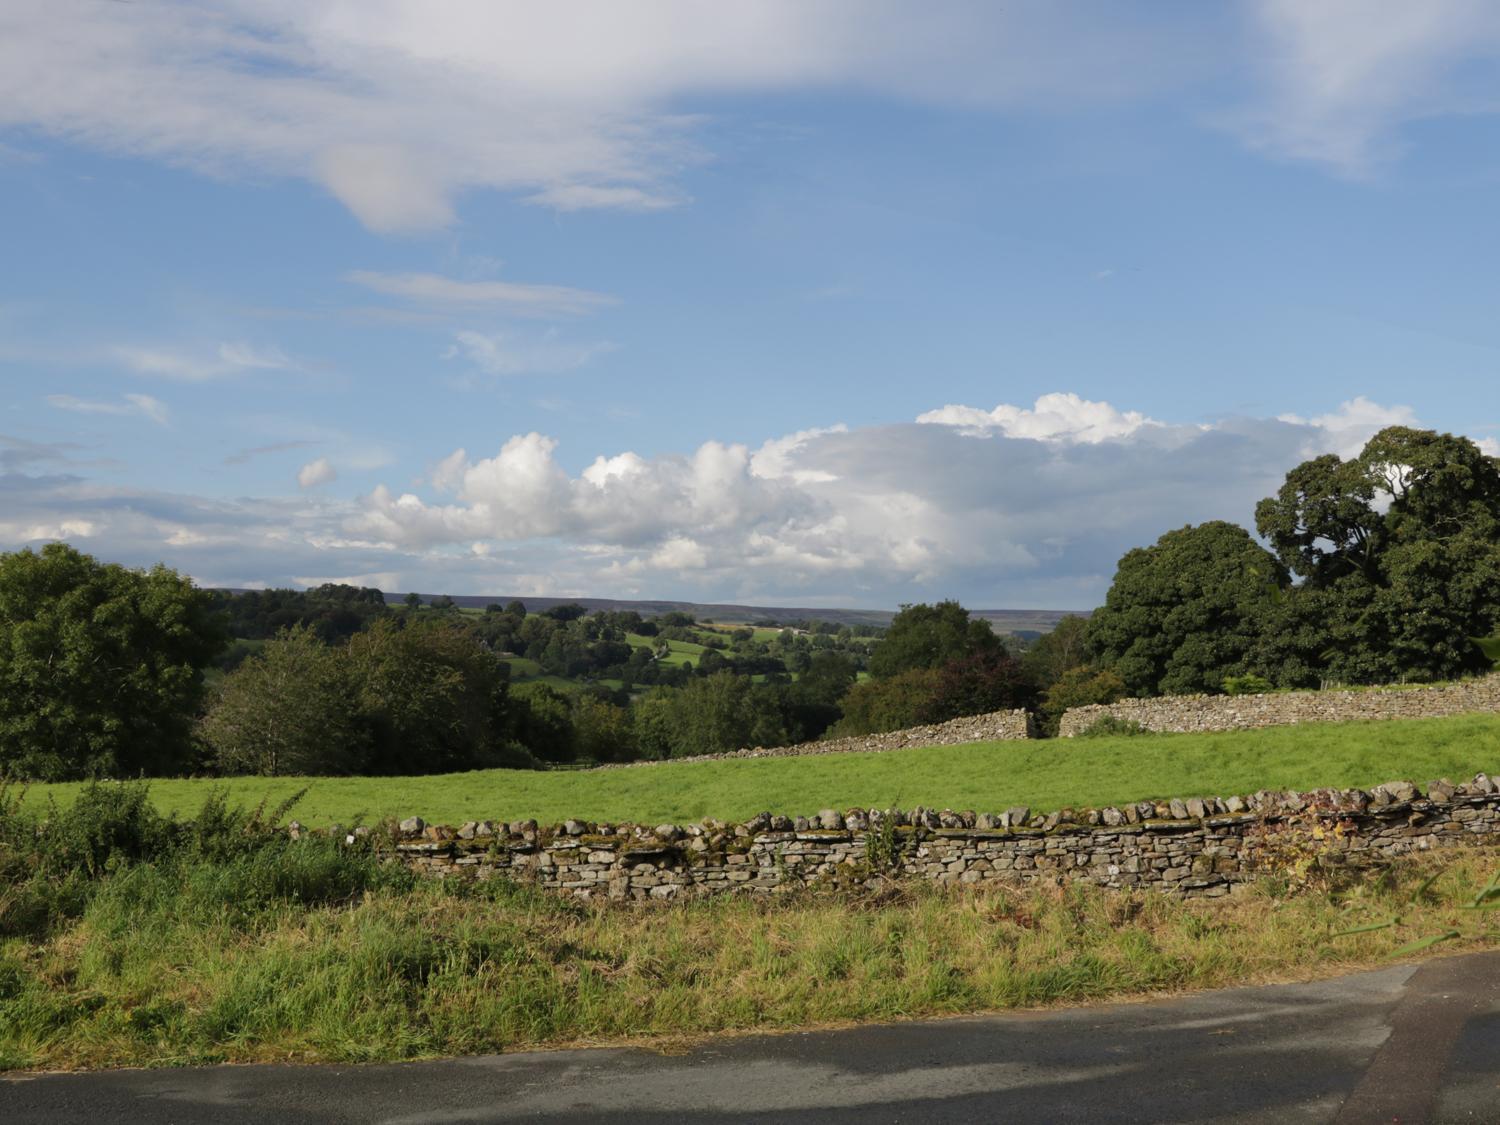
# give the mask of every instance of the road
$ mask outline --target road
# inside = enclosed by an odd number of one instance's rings
[[[0,1082],[0,1121],[31,1125],[131,1125],[139,1122],[403,1125],[524,1121],[664,1125],[675,1122],[1028,1122],[1287,1123],[1500,1122],[1500,952],[1441,959],[1314,983],[1226,990],[1161,1001],[717,1040],[676,1056],[635,1049],[572,1050],[393,1065],[346,1067],[250,1066],[15,1077]]]

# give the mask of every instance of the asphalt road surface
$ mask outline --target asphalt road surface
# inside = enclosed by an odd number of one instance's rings
[[[1059,1122],[1339,1122],[1500,1122],[1500,956],[1499,952],[1436,960],[1315,983],[1229,990],[1163,1001],[712,1041],[684,1055],[663,1055],[639,1049],[573,1050],[394,1065],[339,1067],[252,1066],[12,1077],[0,1082],[0,1123],[126,1125],[137,1122],[410,1125],[432,1122],[670,1123],[675,1122],[1026,1122],[1031,1125]]]

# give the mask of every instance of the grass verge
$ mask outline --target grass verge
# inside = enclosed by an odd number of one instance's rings
[[[316,851],[291,849],[242,860],[144,863],[103,876],[83,911],[42,934],[0,940],[0,1068],[63,1068],[263,1061],[375,1061],[974,1012],[1331,974],[1376,963],[1424,934],[1461,931],[1440,949],[1458,951],[1497,944],[1496,914],[1463,910],[1500,862],[1496,852],[1467,851],[1406,862],[1359,886],[1296,891],[1273,880],[1231,900],[1203,904],[1081,887],[952,891],[922,885],[864,899],[794,897],[770,902],[739,897],[642,908],[589,906],[503,883],[419,883],[403,876],[335,875]],[[1337,933],[1385,922],[1397,914],[1401,923],[1336,938]]]
[[[151,782],[151,798],[162,811],[193,815],[212,789],[225,789],[232,803],[253,805],[266,797],[272,805],[307,786],[295,813],[305,824],[320,825],[416,815],[438,824],[484,818],[559,821],[569,817],[647,823],[696,821],[706,816],[743,820],[761,811],[814,812],[823,807],[929,807],[996,811],[1022,803],[1036,809],[1109,804],[1158,797],[1248,793],[1264,788],[1366,787],[1395,778],[1471,777],[1477,770],[1500,772],[1500,715],[1471,715],[1442,719],[1309,725],[1230,733],[988,743],[889,752],[670,764],[621,770],[536,772],[503,770],[393,778],[237,778],[225,780],[160,780]],[[70,804],[80,788],[77,784],[32,785],[26,801]]]

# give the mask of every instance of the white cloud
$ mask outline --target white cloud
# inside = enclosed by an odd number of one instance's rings
[[[302,465],[297,474],[297,482],[302,489],[311,489],[333,482],[337,477],[337,473],[334,467],[327,458],[319,458]]]
[[[214,174],[303,177],[323,187],[372,230],[425,230],[451,222],[457,197],[473,188],[513,191],[549,207],[651,210],[681,200],[673,178],[702,155],[692,142],[700,123],[683,105],[698,97],[837,88],[899,98],[991,107],[1112,99],[1154,89],[1201,66],[1202,20],[1180,12],[1172,20],[1124,15],[1109,3],[919,5],[891,0],[769,0],[732,6],[683,0],[585,0],[543,5],[525,0],[451,0],[437,12],[418,0],[168,0],[131,4],[58,4],[53,0],[11,0],[0,12],[0,125],[46,131],[95,148],[156,159]]]
[[[1310,418],[1305,418],[1290,413],[1279,415],[1280,420],[1312,429],[1316,434],[1305,447],[1308,457],[1324,452],[1334,452],[1346,459],[1357,455],[1371,436],[1386,426],[1417,426],[1419,422],[1412,407],[1400,405],[1388,407],[1372,402],[1362,395],[1343,403],[1334,411]]]
[[[1250,145],[1281,156],[1363,173],[1399,147],[1400,127],[1425,116],[1497,111],[1492,84],[1474,74],[1500,57],[1500,11],[1483,0],[1426,0],[1402,5],[1362,0],[1247,0],[1241,5],[1140,6],[1085,0],[1041,4],[917,3],[907,0],[766,0],[736,6],[685,0],[581,0],[559,5],[519,0],[450,0],[437,12],[420,0],[168,0],[127,5],[11,0],[0,11],[0,126],[47,132],[98,149],[154,159],[212,174],[297,177],[321,186],[373,231],[398,232],[445,227],[465,191],[500,190],[563,212],[593,207],[645,212],[681,203],[679,173],[709,155],[698,147],[706,131],[694,104],[730,96],[828,90],[997,111],[1064,109],[1071,105],[1202,89]]]
[[[1252,9],[1265,49],[1253,55],[1265,87],[1262,99],[1238,118],[1237,125],[1251,143],[1285,157],[1325,164],[1348,174],[1365,174],[1398,152],[1400,126],[1420,118],[1500,110],[1493,82],[1474,83],[1474,65],[1493,66],[1500,57],[1500,9],[1484,0],[1430,0],[1409,4],[1374,3],[1370,0],[1257,0]]]
[[[547,205],[559,211],[573,211],[589,209],[610,209],[641,212],[663,210],[684,202],[685,198],[628,186],[600,186],[581,184],[566,184],[546,189],[528,197],[526,201]]]
[[[193,354],[164,348],[121,346],[114,349],[113,355],[136,373],[187,382],[203,382],[236,376],[255,371],[293,371],[301,369],[299,364],[277,348],[259,348],[244,342],[228,342],[220,344],[210,352]]]
[[[1137,412],[1120,412],[1108,403],[1086,400],[1073,393],[1053,393],[1040,396],[1031,410],[1003,403],[988,411],[971,407],[951,404],[918,416],[917,423],[954,426],[970,437],[997,434],[1007,437],[1092,444],[1131,436],[1143,427],[1163,425]]]
[[[434,464],[425,484],[401,491],[382,485],[353,502],[308,491],[293,498],[229,501],[125,489],[73,475],[0,474],[0,540],[13,543],[32,532],[88,527],[91,549],[107,557],[147,563],[160,559],[224,584],[281,583],[324,575],[382,575],[382,587],[494,594],[522,592],[664,597],[803,605],[820,602],[880,606],[953,595],[974,606],[1090,607],[1101,599],[1121,554],[1185,523],[1224,518],[1250,526],[1256,501],[1278,489],[1287,470],[1312,453],[1346,450],[1389,422],[1415,422],[1410,410],[1357,399],[1315,417],[1230,418],[1205,426],[1150,419],[1116,406],[1059,395],[1026,409],[948,408],[953,422],[807,429],[752,446],[708,440],[689,452],[648,456],[628,449],[600,454],[575,473],[563,467],[556,439],[536,432],[509,437],[488,457],[456,449]],[[22,451],[18,466],[37,472],[49,453]]]
[[[605,341],[575,343],[562,340],[553,333],[529,339],[510,333],[485,333],[466,329],[456,334],[454,345],[443,354],[445,358],[463,357],[485,374],[497,376],[556,373],[578,370],[600,355],[616,350],[616,345]]]
[[[359,270],[345,274],[347,280],[383,294],[429,304],[471,308],[492,307],[513,315],[550,316],[586,313],[615,302],[615,298],[596,292],[554,285],[529,284],[491,280],[468,281],[427,273],[396,274]]]
[[[70,394],[53,394],[46,396],[46,401],[55,408],[80,413],[120,416],[133,416],[144,417],[162,426],[169,425],[169,411],[165,404],[149,395],[134,393],[122,395],[123,402],[111,402],[81,399]]]

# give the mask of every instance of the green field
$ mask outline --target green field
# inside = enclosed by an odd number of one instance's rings
[[[675,640],[667,640],[669,651],[659,662],[671,666],[680,666],[688,662],[697,662],[707,650],[705,646],[694,643]],[[633,647],[651,649],[659,642],[657,638],[632,633],[626,635],[626,642]]]
[[[305,786],[309,791],[291,814],[306,824],[321,825],[419,815],[431,822],[527,818],[555,822],[569,817],[618,822],[689,822],[708,816],[741,820],[761,811],[810,814],[824,807],[928,807],[998,811],[1021,803],[1044,811],[1071,805],[1101,805],[1155,797],[1242,794],[1265,788],[1365,787],[1396,778],[1462,780],[1479,771],[1500,772],[1500,715],[1473,715],[1454,718],[1287,727],[1235,733],[989,743],[866,754],[845,753],[802,757],[670,764],[617,770],[540,772],[501,770],[395,778],[239,778],[227,780],[159,780],[151,787],[160,808],[191,817],[213,786],[223,786],[237,802],[277,801]],[[31,786],[26,799],[70,801],[77,784]]]

